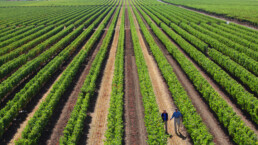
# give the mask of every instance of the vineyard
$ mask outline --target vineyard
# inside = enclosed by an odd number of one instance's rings
[[[244,0],[246,1],[240,0],[226,0],[228,1],[220,0],[170,0],[162,0],[162,1],[177,5],[179,5],[192,9],[200,11],[218,16],[223,16],[220,18],[226,18],[232,20],[238,20],[235,22],[242,22],[253,25],[258,26],[258,8],[257,10],[258,3],[257,1],[249,0]]]
[[[157,145],[189,145],[193,144],[226,145],[258,145],[258,31],[235,23],[228,23],[221,19],[216,18],[178,6],[155,0],[80,0],[26,1],[0,1],[0,145],[54,145],[58,144],[63,145],[83,144],[96,145],[102,144],[109,145],[131,144],[144,145],[150,144]],[[183,116],[180,132],[175,132],[174,120],[168,121],[168,133],[165,132],[161,114],[163,110],[167,111],[170,119],[176,107]]]

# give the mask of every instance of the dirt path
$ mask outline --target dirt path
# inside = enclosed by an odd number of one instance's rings
[[[125,96],[124,100],[125,102],[124,106],[125,110],[124,116],[125,120],[125,144],[128,145],[147,145],[146,141],[147,139],[147,134],[144,122],[144,110],[142,101],[142,97],[140,91],[139,80],[136,66],[134,53],[131,35],[130,29],[130,25],[128,15],[127,5],[126,4],[125,13],[125,66]]]
[[[70,117],[70,115],[76,103],[78,95],[80,92],[81,87],[82,87],[87,75],[88,75],[90,69],[93,61],[100,47],[97,47],[94,51],[92,55],[86,60],[88,60],[85,65],[86,65],[82,71],[82,72],[78,81],[70,94],[68,98],[69,98],[65,104],[64,108],[63,108],[60,116],[52,132],[50,137],[47,142],[47,144],[52,145],[58,144],[59,142],[60,137],[63,135],[63,130],[67,123]],[[102,42],[103,41],[98,42],[101,44]],[[85,47],[84,45],[83,48]]]
[[[40,144],[47,144],[46,140],[49,135],[49,138],[52,133],[52,136],[56,137],[54,140],[55,144],[58,144],[59,138],[62,134],[63,129],[65,126],[69,118],[71,112],[76,101],[77,97],[76,93],[79,93],[80,89],[81,88],[77,86],[83,84],[83,82],[78,81],[75,90],[71,91],[74,95],[73,97],[69,97],[69,100],[67,100],[65,105],[65,101],[63,106],[65,106],[66,107],[61,107],[60,114],[61,117],[57,116],[55,116],[57,121],[57,119],[59,119],[57,124],[54,124],[53,127],[49,128],[43,131],[48,133],[47,137],[42,137],[40,139]],[[41,97],[34,108],[30,112],[26,117],[23,122],[20,123],[19,127],[11,139],[10,138],[9,144],[14,144],[14,141],[21,137],[21,134],[23,130],[26,126],[31,117],[33,117],[33,116],[38,109],[38,106],[39,108],[41,102],[44,101],[48,94],[51,90],[52,89],[52,85],[57,81],[62,74],[61,72],[60,75],[57,76],[59,77],[55,77],[55,81],[51,82],[50,85],[45,94],[39,95],[43,97]],[[61,71],[62,73],[64,69],[65,71],[66,66],[71,62],[74,56],[78,53],[80,49],[78,49],[70,58],[68,61],[63,64]],[[86,75],[84,71],[80,79]],[[53,142],[49,143],[48,141],[48,144],[53,144]],[[58,110],[59,107],[58,106],[56,110]],[[53,124],[53,123],[49,123],[49,124]],[[88,65],[90,63],[89,61]],[[88,70],[90,68],[89,66]],[[94,56],[97,54],[93,55]],[[53,132],[51,131],[54,130]],[[62,110],[62,114],[61,112]],[[50,135],[49,133],[50,131]],[[43,139],[43,143],[42,141]]]
[[[202,99],[199,93],[195,90],[194,86],[191,82],[187,77],[184,72],[175,60],[170,56],[165,47],[158,39],[152,31],[150,31],[152,35],[153,35],[156,42],[159,46],[163,52],[163,53],[173,68],[179,80],[187,92],[191,100],[197,111],[200,115],[201,116],[203,121],[209,129],[209,130],[214,137],[214,142],[218,144],[232,144],[230,140],[230,137],[226,134],[221,126],[220,126],[218,121],[214,115],[210,110],[208,106]],[[177,45],[173,42],[178,48],[180,51],[181,49]]]
[[[187,92],[190,98],[198,113],[201,117],[203,121],[208,128],[211,134],[213,135],[214,139],[214,143],[219,144],[228,145],[232,144],[232,142],[229,136],[229,134],[228,136],[220,125],[219,121],[216,118],[216,117],[211,111],[209,107],[204,101],[200,95],[197,90],[195,90],[194,86],[188,78],[187,76],[181,68],[179,64],[169,55],[165,55],[169,53],[166,49],[162,49],[164,54],[174,70],[179,80]],[[173,42],[178,48],[181,52],[181,49]]]
[[[245,114],[247,114],[246,112],[242,111],[240,107],[236,105],[236,102],[230,98],[233,98],[231,97],[226,93],[225,92],[204,70],[200,67],[199,67],[197,63],[192,60],[177,44],[173,42],[173,40],[169,37],[168,37],[174,45],[176,45],[180,51],[184,54],[184,56],[190,60],[199,71],[203,77],[207,80],[214,90],[218,92],[221,97],[231,106],[236,113],[245,123],[248,127],[250,127],[258,136],[258,126],[251,120],[250,116],[246,116]],[[168,54],[170,53],[166,51],[165,53]],[[153,35],[155,35],[154,32]],[[157,37],[156,41],[158,39]],[[161,43],[160,41],[159,43]],[[165,50],[165,47],[164,48]]]
[[[234,100],[229,99],[231,98],[228,94],[224,93],[223,89],[208,75],[204,72],[206,71],[204,70],[195,63],[179,46],[175,43],[174,42],[169,36],[167,36],[171,41],[184,55],[189,60],[190,60],[199,71],[201,74],[210,84],[220,95],[224,100],[226,100],[229,105],[233,108],[234,112],[236,112],[245,123],[248,126],[257,134],[258,134],[258,126],[251,120],[250,116],[243,115],[247,113],[245,112],[243,112],[240,107],[235,104]],[[157,44],[159,44],[160,47],[162,47],[166,54],[169,55],[169,52],[167,52],[165,46],[162,46],[162,44],[152,31],[150,31],[154,37]],[[163,33],[167,35],[165,32]],[[145,24],[147,24],[146,21]],[[154,21],[153,23],[155,23]]]
[[[227,21],[231,23],[234,23],[240,25],[256,30],[258,30],[258,26],[254,26],[251,24],[247,22],[241,22],[237,20],[233,20],[229,18],[227,18],[223,16],[218,16],[214,14],[209,14],[206,12],[204,11],[206,10],[198,10],[194,8],[189,7],[181,5],[178,5],[170,3],[165,2],[161,0],[156,0],[159,2],[167,4],[176,6],[187,10],[195,12],[201,14],[211,17],[221,20]]]
[[[242,111],[240,107],[235,104],[234,100],[229,99],[231,98],[228,94],[224,93],[223,89],[208,75],[204,72],[206,71],[204,70],[195,63],[179,46],[175,43],[174,42],[169,36],[167,36],[171,41],[184,55],[184,56],[190,60],[199,71],[204,78],[208,81],[213,88],[213,89],[217,91],[222,98],[227,101],[227,102],[233,109],[236,114],[240,116],[240,117],[245,123],[248,127],[250,127],[258,136],[258,126],[253,122],[252,122],[250,117],[245,115],[246,113]],[[170,55],[168,51],[166,50],[165,46],[162,46],[162,42],[159,41],[159,40],[152,31],[150,31],[154,37],[154,38],[156,42],[160,47],[161,48],[163,48],[164,54],[169,55]],[[144,21],[146,25],[148,24]],[[166,34],[165,31],[164,34]],[[153,23],[155,23],[154,21]]]
[[[50,145],[54,144],[58,144],[59,142],[60,137],[63,135],[63,131],[69,119],[77,100],[77,98],[80,92],[80,90],[90,70],[93,61],[100,48],[103,41],[107,33],[107,31],[103,31],[103,34],[102,34],[100,39],[97,41],[89,52],[88,56],[80,68],[78,73],[72,83],[70,88],[63,97],[64,98],[68,98],[63,101],[62,106],[57,108],[58,111],[55,112],[56,116],[55,118],[51,118],[50,122],[44,131],[44,136],[40,138],[40,144],[50,144]],[[112,16],[107,25],[108,28],[112,20],[113,16]],[[82,46],[82,49],[84,49],[85,45],[87,42],[86,40]],[[99,28],[97,26],[97,28],[95,30]]]
[[[208,82],[212,87],[214,90],[218,92],[221,97],[231,106],[236,113],[245,123],[251,129],[258,135],[258,126],[254,123],[252,122],[250,117],[248,117],[244,114],[247,114],[241,110],[240,107],[235,104],[234,100],[231,100],[229,95],[225,93],[224,92],[220,86],[211,78],[205,73],[205,70],[204,70],[200,67],[181,49],[180,48],[178,45],[173,42],[179,49],[184,55],[189,60],[191,61],[201,74]]]
[[[190,98],[198,113],[201,117],[203,121],[208,128],[210,132],[214,137],[214,142],[217,144],[224,144],[224,145],[228,144],[228,145],[232,144],[230,140],[230,137],[224,132],[222,127],[220,126],[219,122],[214,115],[210,110],[208,105],[204,102],[199,94],[195,89],[193,84],[191,82],[187,77],[184,72],[173,58],[167,55],[166,57],[173,68],[179,80],[187,92]]]
[[[144,39],[140,31],[138,23],[134,14],[133,13],[134,23],[137,28],[138,28],[137,31],[140,43],[144,56],[146,63],[148,67],[149,73],[152,83],[153,89],[154,87],[154,92],[157,98],[156,99],[159,106],[160,113],[164,110],[167,110],[169,117],[172,116],[173,111],[176,107],[173,101],[167,86],[163,79],[158,67],[155,61],[151,55],[149,54],[147,46],[145,44]],[[188,135],[184,126],[181,130],[182,136],[180,136],[176,135],[174,128],[174,123],[172,119],[172,121],[168,121],[168,133],[173,136],[172,137],[168,139],[168,144],[172,145],[186,145],[191,144],[190,139],[186,139]]]
[[[20,125],[20,127],[17,131],[14,136],[8,144],[8,145],[12,145],[16,144],[14,142],[20,138],[22,134],[21,134],[24,129],[28,123],[28,122],[34,115],[37,110],[38,110],[41,103],[42,102],[44,101],[50,92],[52,88],[54,83],[56,83],[59,79],[61,77],[62,73],[61,73],[49,89],[43,96],[39,101],[32,111],[33,112],[29,113],[25,121],[21,123],[23,124]]]
[[[89,132],[87,144],[93,145],[98,144],[98,145],[103,144],[103,140],[105,139],[104,135],[107,128],[107,118],[109,105],[110,97],[112,89],[112,82],[114,70],[115,60],[115,58],[117,47],[119,37],[119,33],[121,22],[121,17],[122,11],[120,11],[120,14],[118,18],[115,32],[109,56],[107,62],[104,72],[104,76],[103,76],[100,89],[99,94],[97,98],[96,106],[92,115],[92,122],[90,125],[90,130]]]

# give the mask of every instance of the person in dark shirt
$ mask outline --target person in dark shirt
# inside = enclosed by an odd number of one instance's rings
[[[178,125],[178,130],[180,130],[180,117],[182,120],[182,115],[178,110],[176,107],[175,111],[172,116],[170,120],[172,120],[174,117],[174,126],[176,134],[177,132],[177,127]]]
[[[167,134],[167,124],[168,118],[168,114],[165,109],[161,115],[162,119],[165,124],[165,131]]]

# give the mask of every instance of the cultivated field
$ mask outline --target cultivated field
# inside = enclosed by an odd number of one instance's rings
[[[258,1],[256,0],[206,0],[162,0],[165,2],[171,3],[173,4],[186,6],[195,9],[219,16],[225,17],[229,18],[233,20],[237,20],[241,22],[247,22],[250,24],[258,26]]]
[[[206,144],[227,145],[256,145],[258,141],[258,31],[250,28],[232,23],[228,24],[225,21],[169,4],[154,0],[99,0],[95,1],[83,0],[70,1],[57,0],[55,1],[1,2],[6,4],[0,8],[0,144],[32,145],[81,144],[97,145],[102,144],[111,145],[127,144],[148,145],[146,144],[161,145],[167,144],[174,145]],[[165,133],[164,126],[160,114],[166,109],[170,118],[175,108],[179,109],[183,116],[183,125],[177,134],[174,128],[174,120],[168,122],[168,134]]]

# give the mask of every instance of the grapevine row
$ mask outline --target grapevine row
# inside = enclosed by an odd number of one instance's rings
[[[194,143],[197,144],[212,144],[213,137],[212,136],[203,122],[200,116],[196,111],[196,110],[187,94],[182,85],[177,78],[176,74],[173,72],[173,68],[172,68],[153,38],[143,22],[137,11],[133,8],[135,12],[138,21],[140,25],[142,31],[147,42],[148,43],[157,63],[159,68],[169,87],[169,89],[172,95],[173,95],[173,99],[176,105],[179,109],[183,116],[184,117],[183,122]],[[178,58],[182,57],[179,51],[173,51],[174,55]],[[166,42],[166,47],[170,47],[175,49],[173,44],[167,43]],[[164,41],[168,41],[165,38]],[[164,36],[161,35],[159,36],[164,37]],[[150,20],[145,19],[148,21]]]
[[[226,46],[210,36],[201,32],[199,32],[203,30],[200,26],[191,23],[191,25],[190,26],[185,24],[180,24],[180,28],[181,27],[198,38],[207,43],[212,47],[219,51],[228,56],[233,60],[247,69],[253,73],[257,76],[258,76],[258,62],[250,58],[246,55]]]
[[[223,55],[220,59],[220,57],[216,57],[216,59],[213,55],[209,55],[213,60],[217,60],[216,62],[224,68],[228,70],[232,75],[238,78],[253,91],[257,93],[258,93],[258,88],[257,90],[258,82],[257,77],[255,76],[244,68],[233,61],[229,61],[235,64],[230,64],[229,64],[225,62],[223,63],[222,59]],[[208,46],[206,45],[201,41],[195,37],[188,33],[184,30],[178,26],[172,23],[170,23],[170,27],[172,28],[180,35],[185,39],[187,40],[197,48],[201,50],[204,53],[206,53]],[[154,16],[150,15],[152,14],[150,13],[155,11],[147,11],[146,9],[142,8],[149,16],[154,17]],[[163,26],[165,29],[169,29],[164,24]],[[157,16],[159,15],[154,14]],[[234,69],[238,68],[237,69],[237,70]],[[237,72],[238,69],[238,74]],[[163,18],[162,16],[161,18]],[[228,66],[230,65],[230,67]]]
[[[3,33],[9,31],[16,29],[16,26],[12,26],[5,28],[1,28],[0,32],[0,36],[3,36]]]
[[[224,87],[227,92],[234,98],[241,107],[242,109],[247,111],[251,116],[253,121],[258,122],[258,115],[254,112],[256,112],[256,108],[253,106],[257,106],[258,100],[253,95],[248,92],[239,84],[233,79],[224,71],[218,66],[207,58],[207,57],[197,50],[180,36],[173,31],[169,27],[162,23],[161,28],[177,43],[201,66],[212,76],[215,81],[219,83],[222,87]],[[196,53],[190,53],[193,49]],[[197,57],[197,54],[203,56],[201,57]],[[205,61],[203,60],[201,59],[205,59]]]
[[[254,38],[258,39],[258,32],[255,30],[249,29],[251,28],[247,28],[243,26],[242,26],[232,23],[228,24],[230,25],[224,24],[222,24],[223,26],[232,30],[239,32],[248,36],[250,36]]]
[[[72,61],[65,70],[62,74],[59,80],[54,84],[52,89],[46,98],[40,105],[39,109],[36,111],[34,115],[29,121],[22,133],[22,138],[18,140],[16,144],[26,144],[24,143],[33,144],[37,144],[39,138],[44,128],[47,124],[52,115],[53,112],[61,97],[72,82],[74,78],[85,58],[83,58],[80,52]],[[73,51],[78,48],[89,34],[90,34],[94,27],[94,25],[90,25],[86,30],[71,43],[66,50],[62,52],[50,62],[48,67],[53,67],[53,65],[56,65],[60,67],[60,64],[70,57]]]
[[[244,54],[242,54],[238,52],[233,49],[229,48],[225,45],[220,43],[220,42],[215,39],[211,38],[211,36],[203,34],[200,32],[196,30],[191,28],[187,29],[185,28],[190,27],[184,22],[182,23],[175,23],[177,24],[184,29],[198,38],[207,43],[218,50],[231,57],[231,59],[232,59],[243,66],[247,69],[252,72],[256,75],[258,75],[258,65],[256,61],[250,58]],[[173,17],[169,16],[160,10],[158,12],[165,16],[173,22],[174,21]],[[190,26],[195,26],[195,28],[197,28],[201,29],[201,27],[193,23],[189,23],[192,25]],[[157,21],[157,24],[160,24],[160,21]],[[182,20],[182,18],[177,18],[180,20]],[[242,49],[240,49],[243,51],[246,51]],[[253,54],[248,53],[251,55]],[[168,13],[167,11],[166,13]]]
[[[47,48],[47,46],[49,46],[52,44],[48,42],[56,43],[57,39],[56,37],[50,37],[56,34],[58,32],[62,30],[64,26],[62,25],[53,30],[41,36],[17,49],[5,55],[1,56],[0,57],[0,66],[10,60],[11,60],[19,55],[20,55],[29,50],[31,54],[24,54],[31,57],[29,58],[33,58],[36,54],[38,54]],[[86,15],[78,20],[77,19],[73,19],[67,22],[66,24],[69,25],[73,23],[74,23],[74,26],[76,26],[83,22],[83,21],[91,16],[100,10],[102,9],[100,8],[99,8],[95,10]],[[73,27],[70,27],[66,28],[65,32],[68,32],[72,31]],[[35,50],[37,50],[35,55],[31,55]],[[6,66],[9,68],[10,68],[10,64],[9,66],[7,62]],[[31,48],[35,47],[36,45],[36,48],[32,49]],[[48,26],[51,28],[54,26]],[[0,72],[0,78],[2,77]],[[42,41],[47,40],[44,42]],[[77,20],[77,22],[74,21]],[[4,70],[1,71],[4,72]],[[40,47],[41,49],[38,48]],[[17,57],[16,60],[17,62]],[[85,23],[84,25],[86,25]],[[40,33],[39,31],[38,33]],[[35,35],[37,35],[36,33]],[[60,36],[59,38],[61,38]],[[44,43],[41,43],[42,42]],[[40,43],[42,44],[39,44]],[[45,45],[46,44],[48,45]],[[42,51],[39,51],[40,50]]]
[[[19,45],[13,45],[13,44],[8,48],[11,50],[12,50],[20,46],[21,45],[26,43],[31,40],[35,38],[37,38],[38,35],[33,34],[32,36],[28,36],[27,39],[25,36],[27,36],[25,33],[20,35],[19,35],[1,43],[0,44],[0,48],[10,44],[10,43],[15,42],[17,42],[15,43]],[[81,14],[77,16],[78,15],[74,14],[70,16],[66,15],[60,18],[63,19],[57,22],[53,23],[54,25],[58,26],[69,20],[70,22],[72,18],[74,20],[75,20],[83,16],[84,12],[87,12],[91,10],[90,8],[84,11],[80,12]],[[33,32],[38,32],[36,31],[38,30],[34,31],[38,28],[37,27],[35,29],[29,30]],[[43,23],[38,26],[42,25],[46,25]],[[22,40],[19,39],[23,38]],[[20,40],[19,42],[16,41]],[[29,31],[27,32],[26,33],[30,32]]]
[[[205,28],[203,32],[208,35],[211,36],[220,42],[224,43],[225,45],[238,51],[244,53],[248,56],[257,61],[258,61],[258,45],[252,44],[243,40],[240,38],[238,38],[233,35],[228,34],[223,32],[222,31],[211,26],[210,25],[201,23],[200,26],[203,26],[201,27]],[[251,48],[246,48],[249,47]]]
[[[19,69],[13,74],[8,78],[0,84],[0,98],[4,97],[7,93],[11,91],[13,87],[17,85],[22,80],[27,76],[34,71],[35,71],[50,58],[55,54],[61,49],[69,43],[68,39],[72,40],[73,38],[74,36],[69,33],[72,31],[75,26],[81,24],[82,22],[83,21],[79,20],[73,24],[75,24],[76,25],[72,25],[66,28],[63,32],[59,33],[43,43],[39,45],[39,46],[32,50],[27,54],[22,55],[12,61],[9,62],[1,67],[1,78],[5,76],[13,70],[18,67],[26,63],[25,66],[24,66]],[[60,41],[51,47],[36,58],[34,60],[27,62],[27,60],[32,58],[42,51],[44,51],[45,47],[47,47],[59,40],[67,34],[69,35],[64,38]],[[95,14],[89,19],[81,26],[80,27],[80,31],[82,31],[85,25],[88,26],[96,17],[100,15],[102,11],[100,11]],[[73,37],[67,37],[70,35]],[[92,13],[88,14],[91,15]]]
[[[226,45],[239,51],[248,54],[246,55],[250,55],[250,53],[254,53],[258,53],[254,51],[258,51],[258,45],[256,44],[243,39],[231,34],[224,32],[219,29],[216,28],[211,25],[206,24],[202,23],[199,25],[211,32],[206,31],[208,32],[205,34],[207,34],[218,40]],[[257,60],[257,54],[253,58],[253,59]],[[251,52],[246,51],[244,50],[250,50]],[[253,55],[249,56],[252,57],[252,56]]]
[[[36,26],[32,25],[27,27],[22,27],[24,28],[17,31],[6,35],[0,38],[0,42],[2,42],[8,39],[23,33],[33,28],[34,27]]]
[[[138,9],[142,14],[148,23],[152,28],[157,37],[161,40],[168,50],[175,58],[192,81],[197,89],[208,103],[210,107],[216,114],[219,120],[224,126],[224,127],[228,129],[230,136],[232,136],[234,141],[241,144],[255,144],[257,141],[257,137],[253,131],[248,127],[244,123],[240,118],[226,102],[226,101],[222,99],[219,95],[211,86],[201,75],[200,73],[188,59],[181,53],[181,57],[176,56],[176,51],[180,51],[175,47],[166,47],[171,45],[173,45],[167,37],[163,33],[155,24],[151,23],[152,22],[148,17],[142,10]],[[207,71],[210,70],[216,70],[215,64],[208,59],[205,55],[198,51],[174,32],[173,31],[173,35],[170,35],[172,38],[174,40],[199,64],[204,67]],[[244,99],[248,101],[251,105],[250,98],[245,97]],[[254,114],[250,114],[255,117],[255,111]],[[163,28],[164,31],[168,31],[167,30]],[[258,105],[252,104],[256,107]],[[160,26],[165,25],[164,23]],[[251,110],[251,112],[255,110]],[[257,121],[257,115],[256,118]],[[222,78],[224,77],[219,77]]]
[[[244,39],[253,43],[258,44],[258,40],[248,35],[246,35],[240,32],[236,31],[233,30],[224,26],[222,25],[224,24],[220,24],[212,23],[210,24],[216,28],[220,29],[226,32],[234,35],[239,37],[240,38],[244,38]]]
[[[65,49],[58,55],[65,56],[67,57],[58,57],[58,58],[51,61],[43,69],[39,71],[35,77],[27,83],[23,89],[18,93],[16,94],[12,100],[7,103],[5,107],[1,110],[0,111],[0,135],[1,137],[4,132],[5,128],[7,128],[14,118],[14,117],[18,115],[18,111],[26,105],[33,96],[37,94],[40,89],[49,79],[54,72],[62,65],[63,61],[58,61],[58,60],[62,59],[60,60],[68,59],[71,54],[76,48],[71,47],[67,47],[67,49]],[[26,63],[24,70],[30,71],[32,69],[41,64],[40,60],[44,60],[46,61],[49,57],[53,55],[52,53],[64,47],[77,36],[83,31],[83,25],[82,25],[68,35],[51,48],[43,53],[44,55],[38,57],[31,62],[27,64]],[[108,9],[98,17],[93,24],[93,26],[97,25],[98,23],[105,15],[110,9]],[[20,78],[25,78],[22,76],[17,76]],[[60,62],[58,63],[54,61],[56,61]],[[71,51],[66,51],[69,50]]]
[[[34,39],[43,34],[44,33],[41,33],[46,31],[44,30],[48,28],[46,28],[43,30],[41,31],[43,32],[38,32],[30,36],[24,38],[18,41],[17,41],[6,47],[1,49],[0,51],[0,55],[6,54],[6,53],[11,51]],[[83,13],[78,16],[74,17],[70,20],[69,19],[69,17],[63,20],[64,21],[65,21],[69,20],[70,21],[66,22],[66,24],[70,24],[74,22],[79,19],[81,19],[81,21],[85,21],[83,20],[87,18]],[[57,25],[58,25],[64,22],[61,21],[56,24]]]
[[[112,21],[110,25],[107,33],[103,41],[99,51],[96,56],[91,66],[89,73],[86,78],[82,87],[79,95],[75,105],[68,122],[63,132],[63,136],[60,139],[60,145],[65,145],[76,144],[78,141],[82,132],[86,115],[90,100],[93,96],[96,88],[96,82],[101,70],[101,68],[105,59],[107,55],[108,48],[114,32],[113,33],[116,22],[119,13],[120,5],[118,9],[115,13]],[[115,6],[111,11],[111,13],[104,19],[103,23],[99,26],[97,30],[94,34],[92,38],[93,39],[88,42],[87,43],[85,49],[82,53],[87,53],[92,46],[95,41],[100,37],[101,31],[105,28],[108,21],[111,16],[115,10]]]
[[[13,42],[25,37],[30,35],[44,28],[44,26],[42,25],[40,26],[39,26],[27,31],[28,32],[25,32],[17,36],[18,35],[13,35],[16,37],[11,37],[11,39],[7,39],[7,40],[1,42],[0,44],[0,48],[1,48],[8,45]]]
[[[119,36],[117,50],[116,54],[115,63],[114,75],[112,83],[112,89],[110,101],[110,105],[107,122],[108,122],[107,127],[107,129],[105,133],[106,141],[105,139],[105,144],[109,145],[112,144],[122,144],[123,138],[124,129],[123,114],[123,109],[124,101],[123,103],[124,91],[124,54],[125,28],[125,18],[124,14],[125,12],[125,8],[122,9],[121,19],[121,23],[119,32]]]
[[[14,28],[4,32],[0,34],[0,37],[2,37],[15,32],[16,31],[18,31],[25,28],[25,26],[21,26],[21,27],[16,28],[18,27],[14,27]]]
[[[229,72],[231,73],[238,78],[253,91],[257,93],[258,95],[258,78],[254,75],[230,59],[229,57],[225,56],[218,51],[214,49],[209,49],[208,52],[208,54],[211,58],[213,60]]]
[[[144,109],[144,117],[145,125],[148,136],[147,144],[166,144],[167,140],[167,136],[165,133],[162,121],[159,114],[159,110],[158,106],[156,102],[156,97],[154,93],[153,88],[148,71],[148,70],[139,41],[138,35],[134,24],[133,16],[130,10],[129,8],[128,11],[128,15],[130,23],[131,33],[133,44],[134,51],[139,79],[140,85],[140,91],[142,96]]]

